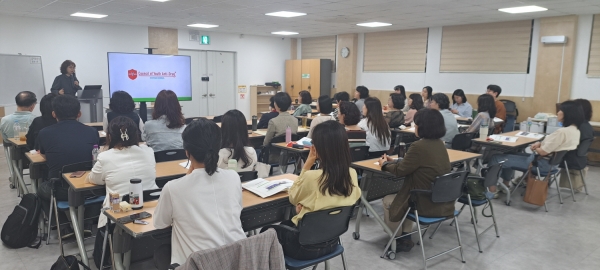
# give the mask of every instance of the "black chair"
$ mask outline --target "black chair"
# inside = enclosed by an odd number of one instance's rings
[[[273,137],[269,145],[263,147],[260,155],[259,161],[270,165],[271,169],[275,167],[280,167],[280,164],[291,165],[295,164],[295,160],[289,159],[286,154],[279,154],[280,160],[278,161],[273,161],[273,164],[269,159],[271,152],[277,153],[281,153],[280,149],[272,146],[271,144],[276,143],[281,143],[286,141],[285,134],[279,136]],[[299,136],[295,134],[292,134],[291,141],[295,141],[299,140]],[[286,168],[282,168],[281,167],[282,171],[287,171],[287,166],[283,166]],[[300,158],[299,156],[295,158]]]
[[[477,226],[477,220],[476,213],[473,208],[486,205],[487,203],[490,207],[493,223],[480,234],[483,234],[493,227],[495,228],[496,236],[499,237],[499,232],[496,221],[492,201],[488,198],[481,200],[476,200],[472,199],[469,193],[469,187],[467,184],[465,187],[466,194],[459,198],[458,202],[463,204],[457,215],[457,217],[461,214],[464,208],[468,205],[471,214],[472,222],[480,254],[483,252],[481,248]],[[468,176],[468,179],[475,179],[489,191],[489,187],[496,186],[500,177],[501,170],[504,162],[502,162],[482,170],[482,174],[486,176],[484,177]],[[439,224],[434,233],[430,237],[431,240],[439,228]]]
[[[422,195],[429,194],[432,202],[437,203],[441,203],[456,202],[462,195],[468,171],[462,171],[460,172],[455,172],[436,177],[435,181],[433,182],[431,190],[423,190],[415,189],[410,191],[409,207],[403,218],[385,247],[381,258],[395,259],[395,252],[388,249],[396,238],[396,235],[402,226],[402,223],[407,219],[414,221],[417,225],[417,230],[410,233],[408,235],[416,233],[419,235],[419,242],[421,247],[424,265],[424,269],[427,269],[427,261],[455,250],[459,248],[461,255],[461,261],[465,263],[459,228],[457,223],[455,227],[458,241],[458,246],[428,258],[426,256],[422,237],[430,226],[451,219],[456,223],[456,218],[459,212],[455,210],[453,215],[449,217],[420,217],[418,213],[418,207],[416,197]],[[422,235],[421,225],[426,226]]]
[[[245,172],[238,172],[238,174],[240,177],[241,182],[244,182],[254,180],[258,178],[258,172],[256,171],[249,171]]]
[[[516,120],[519,114],[515,102],[510,100],[499,100],[504,104],[506,111],[507,116],[505,117],[507,118],[505,124],[503,131],[504,133],[509,132],[514,130],[515,126]]]
[[[366,141],[366,131],[362,130],[351,130],[347,131],[348,140],[361,140]]]
[[[153,201],[158,200],[160,196],[160,192],[162,191],[162,188],[158,188],[160,189],[143,190],[143,198],[144,202]],[[129,194],[127,194],[123,196],[122,201],[129,202]]]
[[[583,170],[587,167],[587,154],[592,143],[594,138],[582,141],[578,146],[576,150],[569,151],[565,156],[565,163],[560,165],[561,168],[565,168],[570,180],[570,175],[569,170],[573,169],[574,170],[578,170],[580,173],[584,187],[586,195],[589,195],[587,187]],[[570,189],[573,189],[572,185]]]
[[[455,136],[452,141],[452,148],[453,150],[466,151],[470,149],[472,145],[472,139],[474,139],[475,135],[475,133],[460,133]]]
[[[368,159],[369,153],[369,146],[360,146],[356,147],[351,147],[350,150],[351,157],[351,161],[354,162],[360,161]]]
[[[329,254],[313,260],[297,260],[285,256],[286,269],[298,270],[313,266],[314,270],[320,262],[324,262],[338,256],[342,256],[343,269],[346,269],[346,262],[344,256],[344,249],[341,240],[339,236],[345,233],[348,229],[349,222],[353,212],[354,205],[351,206],[339,207],[325,210],[317,211],[305,214],[298,224],[297,228],[288,227],[287,229],[299,233],[299,241],[301,245],[309,245],[322,243],[337,239],[339,243],[335,248],[333,252]]]
[[[200,117],[193,117],[189,118],[185,118],[185,124],[188,125],[193,122],[193,121],[198,119]]]
[[[155,158],[156,162],[163,162],[177,160],[185,159],[189,158],[187,157],[184,149],[174,149],[170,150],[166,150],[155,152],[154,153]]]

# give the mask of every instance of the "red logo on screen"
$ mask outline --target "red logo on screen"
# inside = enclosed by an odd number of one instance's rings
[[[131,70],[128,70],[128,76],[131,80],[135,80],[136,79],[138,75],[136,74],[138,74],[137,70],[133,69],[129,69]]]

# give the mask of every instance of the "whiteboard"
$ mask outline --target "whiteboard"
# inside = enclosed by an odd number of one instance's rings
[[[38,102],[45,94],[45,87],[42,66],[42,60],[41,56],[27,55],[18,55],[0,54],[0,106],[15,106],[15,96],[22,91],[30,91],[36,94]]]

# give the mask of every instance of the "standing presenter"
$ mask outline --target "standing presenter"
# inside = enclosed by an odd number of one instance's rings
[[[65,60],[60,67],[61,74],[56,77],[53,83],[51,88],[51,92],[60,95],[67,95],[76,96],[77,91],[82,89],[79,84],[79,82],[75,74],[75,70],[76,66],[75,63],[70,60]]]

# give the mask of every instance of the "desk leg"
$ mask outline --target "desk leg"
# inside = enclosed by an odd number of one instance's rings
[[[355,226],[354,238],[356,239],[360,238],[360,224],[362,217],[363,210],[365,206],[364,204],[365,204],[363,198],[366,198],[368,191],[368,181],[373,177],[373,173],[367,170],[361,180],[360,186],[361,190],[361,200],[359,204],[359,207],[356,219]]]
[[[118,270],[124,270],[125,268],[123,264],[123,257],[121,253],[116,253],[115,251],[114,255],[114,259],[115,269]]]
[[[83,218],[83,205],[78,207],[73,206],[69,206],[69,210],[71,218],[71,220],[75,235],[80,254],[83,263],[88,267],[89,264],[85,247],[83,240],[83,235],[82,222],[80,225],[80,219],[78,213],[81,214],[81,218]]]
[[[130,269],[131,257],[131,250],[130,250],[125,253],[124,254],[123,263],[125,270],[129,270]]]
[[[12,189],[16,187],[14,172],[12,166],[12,158],[10,153],[11,151],[9,150],[10,146],[5,145],[4,149],[7,162],[9,170],[10,175],[9,178],[10,184],[10,188]]]
[[[122,228],[117,225],[113,232],[113,249],[115,269],[120,270],[124,270],[129,269],[131,257],[131,250],[130,246],[131,240],[131,236],[124,232]]]
[[[25,184],[24,179],[23,181],[22,171],[19,171],[19,166],[18,161],[14,160],[11,161],[12,165],[13,171],[18,182],[17,185],[20,189],[20,194],[25,194],[29,193]]]
[[[503,189],[506,193],[506,205],[510,205],[511,195],[510,189],[501,181],[498,184],[499,187]]]

